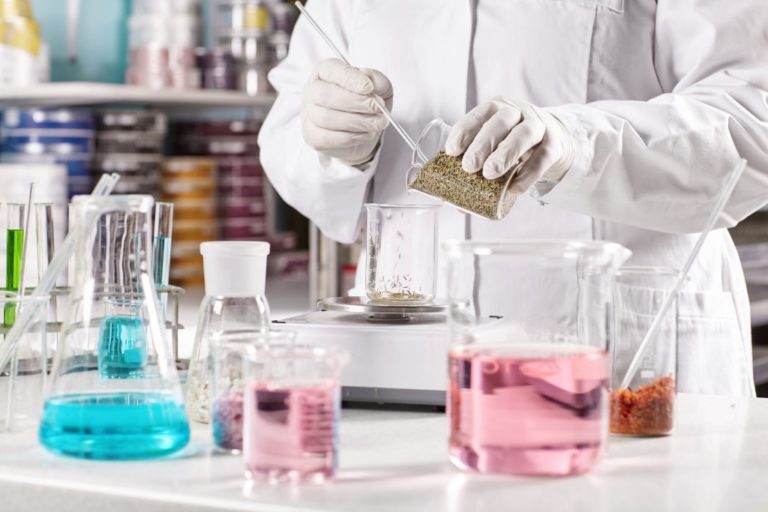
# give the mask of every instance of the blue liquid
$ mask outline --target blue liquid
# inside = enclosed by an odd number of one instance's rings
[[[87,459],[112,460],[125,460],[154,458],[173,453],[186,446],[190,438],[190,431],[183,405],[170,394],[157,393],[125,392],[127,393],[67,395],[48,399],[45,404],[39,432],[40,443],[48,449],[58,454]]]
[[[156,236],[154,243],[153,268],[154,279],[156,286],[167,286],[169,283],[169,275],[171,255],[171,247],[172,239],[167,236]]]
[[[142,318],[126,316],[111,316],[102,318],[100,323],[98,361],[99,374],[104,379],[122,379],[143,377],[147,359],[147,347],[146,330]]]

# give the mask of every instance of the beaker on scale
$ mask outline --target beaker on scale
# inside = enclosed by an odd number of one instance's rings
[[[138,459],[162,456],[179,450],[188,443],[190,433],[179,382],[166,333],[162,311],[156,293],[151,265],[151,224],[153,201],[150,196],[78,196],[73,200],[74,227],[76,231],[75,269],[71,303],[52,370],[50,390],[46,399],[39,433],[42,444],[53,452],[76,457],[98,459]]]

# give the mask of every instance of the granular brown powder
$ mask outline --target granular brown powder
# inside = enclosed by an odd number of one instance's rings
[[[673,427],[674,411],[675,382],[672,376],[665,376],[634,391],[630,389],[620,389],[613,392],[611,396],[610,429],[612,433],[620,434],[646,436],[664,435],[670,433]]]
[[[506,185],[509,179],[509,173],[493,180],[485,179],[481,173],[469,173],[463,170],[461,157],[450,156],[442,151],[424,165],[415,178],[407,187],[420,191],[448,202],[463,209],[493,220],[499,219],[507,214],[512,205],[512,201],[504,201],[509,203],[500,206]]]

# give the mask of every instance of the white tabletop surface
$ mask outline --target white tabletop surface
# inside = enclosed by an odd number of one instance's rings
[[[74,460],[50,455],[37,444],[34,433],[0,435],[0,511],[90,512],[239,510],[260,511],[468,511],[478,512],[516,510],[656,512],[663,511],[768,511],[768,399],[739,399],[683,395],[678,399],[677,430],[671,437],[644,439],[611,437],[607,456],[589,475],[565,478],[522,478],[474,475],[458,472],[446,461],[446,416],[434,413],[344,410],[341,426],[340,470],[336,481],[320,485],[286,486],[262,485],[249,490],[244,483],[242,462],[239,456],[211,455],[207,449],[208,429],[195,427],[193,444],[179,457],[151,462],[103,462]]]

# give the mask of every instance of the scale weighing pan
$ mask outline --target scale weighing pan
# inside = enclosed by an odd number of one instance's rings
[[[397,324],[402,323],[444,323],[448,306],[444,303],[410,304],[406,303],[394,305],[373,303],[365,297],[334,297],[319,300],[316,306],[316,311],[329,311],[354,314],[361,316],[360,320],[372,322],[389,323]]]

